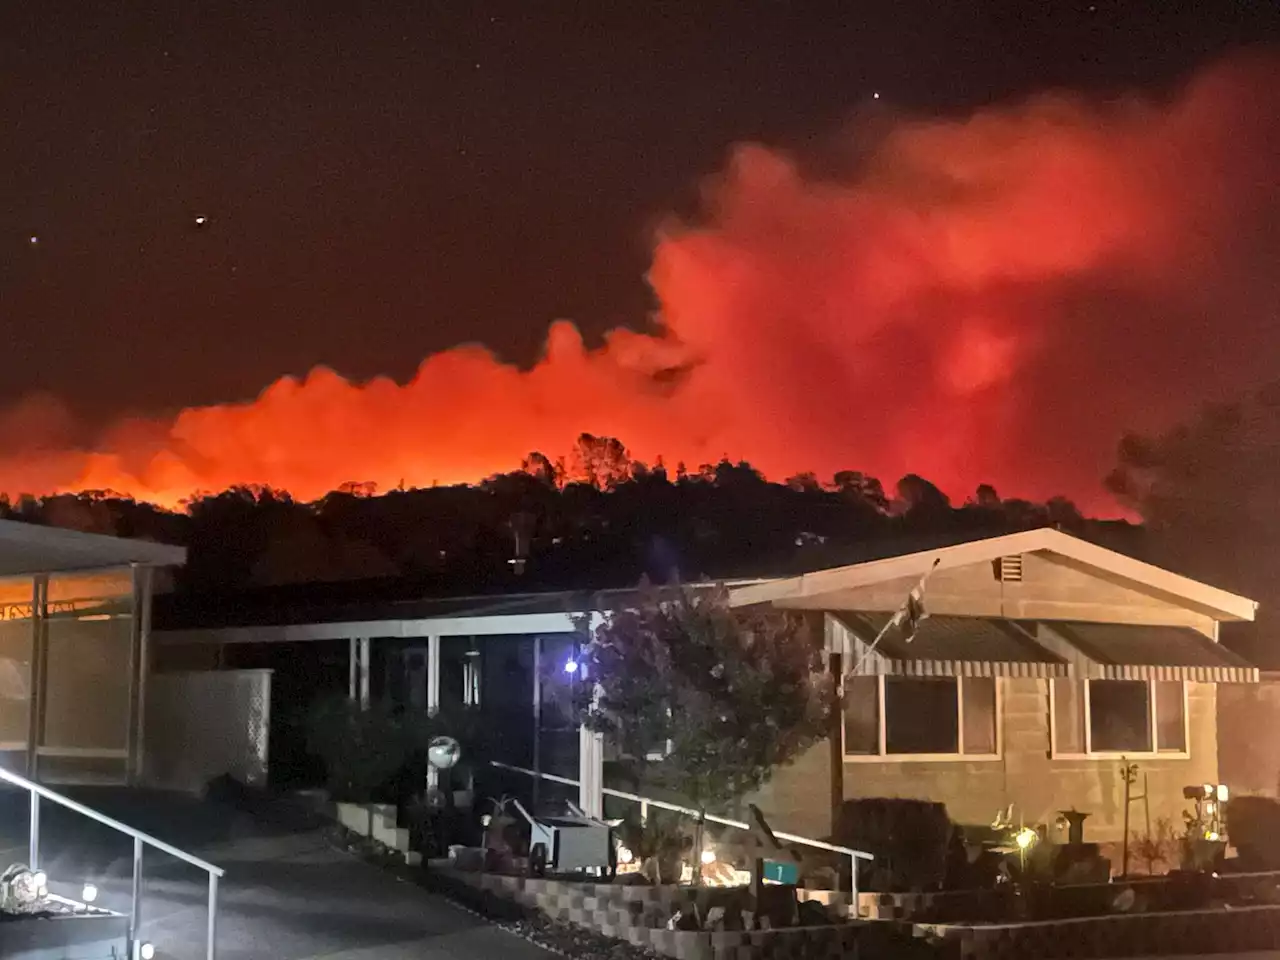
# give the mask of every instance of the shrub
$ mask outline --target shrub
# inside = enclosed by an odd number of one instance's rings
[[[867,851],[875,856],[872,886],[887,892],[911,892],[939,889],[946,874],[948,844],[951,836],[951,822],[943,804],[920,800],[896,798],[872,798],[846,801],[840,808],[834,831],[834,843]]]
[[[388,704],[374,703],[364,708],[344,697],[323,699],[311,711],[307,722],[308,749],[323,761],[330,798],[339,802],[368,803],[377,799],[407,763],[411,753],[411,744],[404,725]]]
[[[1241,864],[1246,870],[1257,871],[1280,870],[1280,802],[1266,797],[1244,796],[1230,800],[1227,807],[1229,838],[1238,851]]]

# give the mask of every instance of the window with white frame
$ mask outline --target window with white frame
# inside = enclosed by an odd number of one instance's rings
[[[882,758],[929,759],[992,757],[999,756],[998,693],[997,680],[988,677],[934,678],[859,676],[844,679],[844,754],[850,759]]]
[[[1188,754],[1186,687],[1184,681],[1090,679],[1086,680],[1057,678],[1051,681],[1051,730],[1053,755],[1061,756]]]

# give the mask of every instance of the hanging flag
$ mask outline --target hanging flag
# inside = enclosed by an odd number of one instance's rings
[[[899,629],[905,642],[912,642],[922,623],[929,615],[924,604],[925,587],[927,580],[941,560],[936,558],[934,562],[909,593],[903,605],[895,614],[890,623]]]
[[[924,604],[925,587],[928,579],[941,561],[938,557],[911,590],[903,604],[885,624],[851,670],[846,672],[846,676],[858,675],[864,663],[870,658],[886,635],[894,628],[898,628],[906,642],[913,640],[921,624],[929,615]]]

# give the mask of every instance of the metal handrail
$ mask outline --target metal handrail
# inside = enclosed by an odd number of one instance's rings
[[[134,952],[141,916],[141,877],[143,845],[148,845],[205,871],[208,875],[208,920],[206,934],[206,959],[216,959],[216,930],[218,882],[226,873],[223,869],[140,830],[127,825],[33,781],[0,767],[0,779],[28,791],[31,797],[28,864],[32,870],[38,869],[40,852],[40,799],[44,798],[131,837],[133,841],[132,897],[128,935],[131,956]]]
[[[747,823],[703,813],[693,809],[672,803],[612,789],[607,787],[602,789],[603,794],[640,803],[642,820],[647,819],[648,807],[654,807],[684,814],[696,818],[701,817],[708,821],[746,831],[752,829]],[[854,903],[857,903],[857,863],[859,859],[872,861],[876,858],[871,853],[779,831],[772,831],[777,839],[848,856],[851,867],[851,890]],[[531,770],[497,761],[489,761],[494,767],[569,786],[579,787],[580,781]]]

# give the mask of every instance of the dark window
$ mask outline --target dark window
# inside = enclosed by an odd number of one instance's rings
[[[953,754],[959,751],[959,718],[956,680],[948,678],[928,679],[889,677],[885,682],[886,754]]]
[[[1093,752],[1150,752],[1152,748],[1150,722],[1150,686],[1146,681],[1092,680],[1090,684],[1090,723],[1091,747]]]

